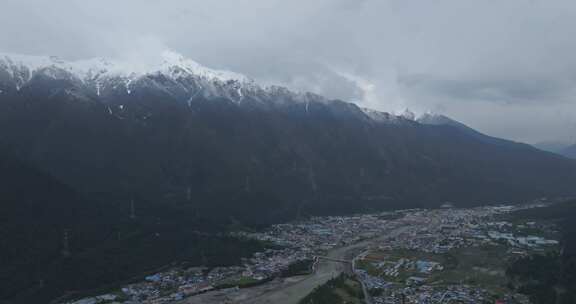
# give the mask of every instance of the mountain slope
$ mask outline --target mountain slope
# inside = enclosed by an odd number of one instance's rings
[[[240,262],[243,257],[249,256],[255,251],[263,250],[261,245],[255,242],[208,234],[212,229],[224,230],[186,210],[167,210],[139,205],[135,217],[131,217],[129,205],[119,202],[104,202],[84,199],[69,187],[18,158],[4,146],[0,146],[0,178],[2,182],[0,189],[0,280],[2,284],[0,291],[0,303],[49,303],[54,299],[67,294],[82,293],[138,276],[176,261],[185,261],[193,265],[227,265]]]
[[[93,203],[88,203],[74,191],[48,175],[18,159],[11,151],[4,146],[0,146],[0,178],[2,182],[0,189],[1,202],[0,208],[0,280],[4,282],[0,294],[0,299],[8,298],[25,289],[30,288],[31,277],[37,276],[41,269],[55,259],[61,257],[65,249],[63,241],[65,232],[69,230],[75,231],[84,235],[83,241],[95,240],[99,238],[99,233],[105,233],[101,225],[95,224],[100,217],[99,204]],[[70,247],[80,244],[70,242]],[[38,286],[38,281],[33,281],[33,286]]]
[[[570,146],[570,144],[565,142],[557,141],[543,141],[545,142],[540,142],[533,144],[533,146],[541,150],[556,153],[569,146]]]
[[[547,151],[561,155],[569,158],[576,159],[576,144],[571,144],[563,142],[545,142],[541,143],[538,143],[534,145],[537,148],[544,151]]]
[[[573,159],[576,159],[576,144],[575,144],[561,150],[560,153],[560,154]]]
[[[484,134],[462,123],[452,119],[444,115],[431,113],[426,113],[416,119],[420,123],[425,125],[438,126],[447,126],[451,127],[456,128],[470,136],[475,138],[486,143],[500,145],[509,145],[514,143],[508,140],[501,139]]]
[[[548,195],[563,195],[575,192],[570,181],[576,177],[575,163],[525,145],[487,136],[453,121],[415,120],[360,108],[352,104],[307,93],[295,93],[280,87],[260,87],[248,78],[234,73],[209,70],[172,53],[166,53],[159,64],[134,71],[119,63],[105,63],[101,60],[69,63],[54,59],[0,57],[0,139],[14,146],[22,156],[88,195],[121,200],[137,195],[158,203],[188,203],[199,212],[226,218],[230,216],[261,222],[293,216],[298,212],[332,213],[396,206],[434,206],[448,200],[464,204],[478,204]]]

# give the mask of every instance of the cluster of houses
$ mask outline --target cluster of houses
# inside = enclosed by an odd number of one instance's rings
[[[405,257],[392,258],[393,254],[385,254],[402,250],[433,254],[442,254],[463,246],[472,247],[490,245],[508,245],[510,253],[531,251],[557,245],[558,241],[539,236],[515,233],[526,228],[536,228],[536,223],[515,224],[497,220],[497,216],[524,207],[498,206],[467,209],[415,210],[402,219],[404,223],[409,222],[411,226],[402,234],[383,241],[380,245],[371,249],[380,253],[381,260],[366,259],[372,269],[371,274],[365,269],[355,269],[355,272],[368,290],[377,291],[370,301],[375,304],[412,303],[486,303],[494,300],[495,295],[481,286],[459,285],[445,285],[430,281],[430,274],[443,271],[445,266],[435,261]],[[502,303],[530,303],[526,297],[512,292],[505,295],[503,299],[497,299]],[[532,231],[542,231],[541,228]]]

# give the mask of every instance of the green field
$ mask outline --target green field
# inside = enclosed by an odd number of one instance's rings
[[[504,291],[507,281],[505,270],[507,266],[508,260],[507,248],[503,246],[481,246],[483,247],[460,248],[447,253],[452,263],[446,265],[445,270],[432,275],[431,280],[439,284],[457,284],[461,283],[479,286],[497,292]]]
[[[415,276],[427,278],[428,284],[436,286],[463,284],[475,285],[498,293],[504,291],[507,281],[505,270],[508,264],[508,249],[504,246],[484,246],[480,247],[471,247],[455,249],[445,254],[434,254],[411,250],[398,250],[374,252],[368,255],[366,259],[358,262],[357,267],[366,270],[370,275],[377,276],[381,276],[387,280],[393,282],[404,283],[408,277]],[[419,272],[415,269],[402,269],[397,277],[389,277],[384,275],[382,271],[375,266],[378,261],[395,262],[402,258],[412,260],[410,261],[423,260],[440,263],[445,269],[435,271],[430,274],[426,274]]]

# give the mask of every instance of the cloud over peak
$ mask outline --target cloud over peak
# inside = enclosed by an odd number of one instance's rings
[[[576,106],[573,98],[576,86],[576,43],[571,30],[576,27],[576,2],[569,0],[516,0],[502,1],[330,0],[241,0],[233,1],[175,0],[166,2],[142,0],[111,1],[79,1],[5,0],[0,11],[0,51],[30,54],[56,55],[69,59],[100,57],[125,57],[140,61],[152,60],[149,54],[156,54],[167,47],[208,66],[240,72],[260,82],[287,85],[294,89],[305,90],[359,103],[382,110],[393,111],[408,107],[417,111],[440,110],[490,134],[525,141],[536,141],[572,138],[576,132]]]

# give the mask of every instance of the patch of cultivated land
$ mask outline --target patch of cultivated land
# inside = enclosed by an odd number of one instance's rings
[[[446,269],[437,273],[432,275],[431,281],[435,281],[441,284],[466,284],[479,286],[497,292],[502,292],[507,281],[505,270],[510,256],[506,247],[502,246],[482,246],[469,248],[463,247],[447,253],[447,260]]]
[[[502,291],[502,287],[506,284],[505,268],[509,257],[508,249],[503,246],[480,246],[478,247],[465,247],[452,250],[444,254],[438,254],[409,250],[375,251],[371,252],[363,259],[358,262],[358,268],[366,270],[370,275],[384,277],[388,282],[405,283],[409,277],[421,277],[426,279],[429,285],[437,286],[463,284],[475,285],[498,292]],[[401,268],[396,275],[386,275],[378,265],[395,265],[402,259],[409,262],[421,261],[434,262],[442,265],[442,270],[436,270],[429,273],[423,273],[411,266]]]

